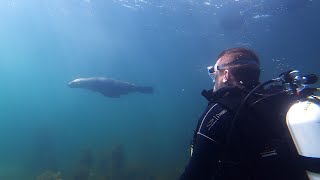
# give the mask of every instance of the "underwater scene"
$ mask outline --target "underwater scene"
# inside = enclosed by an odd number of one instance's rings
[[[190,158],[190,144],[196,124],[207,104],[206,99],[201,96],[201,90],[213,88],[212,79],[208,76],[207,67],[214,64],[218,55],[225,49],[235,47],[245,47],[253,50],[261,57],[262,82],[277,77],[280,73],[292,69],[297,69],[306,74],[310,73],[319,74],[320,11],[320,1],[316,0],[27,0],[0,0],[0,143],[0,180],[174,180],[179,178]],[[101,81],[112,87],[106,90],[95,83]]]

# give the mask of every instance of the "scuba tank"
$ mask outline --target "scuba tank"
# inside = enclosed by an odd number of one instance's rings
[[[310,96],[301,100],[292,105],[287,113],[286,118],[287,125],[291,135],[295,143],[297,149],[300,155],[308,157],[320,157],[320,144],[318,138],[320,138],[320,101],[318,96]]]
[[[300,75],[298,71],[291,71],[288,75],[291,81],[289,87],[296,87],[295,89],[287,88],[291,93],[296,93],[296,95],[300,97],[289,109],[286,115],[286,123],[290,132],[292,139],[299,154],[306,163],[304,163],[306,167],[307,173],[310,179],[320,179],[320,146],[319,142],[320,132],[320,97],[315,95],[315,92],[320,90],[319,88],[310,88],[305,84],[311,84],[315,83],[317,79],[314,75],[309,76],[310,82],[303,80],[308,79],[308,75],[304,77]]]
[[[310,179],[320,179],[319,169],[320,167],[319,163],[320,151],[320,146],[318,138],[320,137],[320,103],[319,96],[311,96],[300,100],[291,106],[287,113],[286,118],[287,125],[296,148],[300,156],[307,161],[308,159],[312,161],[313,160],[315,161],[314,164],[317,167],[311,167],[311,169],[317,168],[319,170],[313,170],[319,172],[317,173],[307,170],[307,174]],[[318,164],[316,161],[318,158]]]

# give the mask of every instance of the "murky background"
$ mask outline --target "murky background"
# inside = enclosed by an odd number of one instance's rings
[[[263,70],[262,81],[275,77],[284,70],[298,69],[305,73],[319,73],[320,18],[319,14],[320,2],[315,0],[139,0],[1,0],[0,5],[0,110],[0,179],[12,180],[45,179],[49,177],[57,179],[99,179],[164,180],[177,179],[182,172],[189,158],[188,150],[194,127],[206,104],[205,100],[200,94],[203,89],[210,89],[213,85],[206,71],[206,67],[213,64],[219,53],[226,48],[243,46],[255,50],[260,56]],[[76,77],[104,76],[144,86],[153,86],[155,90],[154,95],[134,93],[116,98],[109,98],[91,91],[68,88],[67,83]]]

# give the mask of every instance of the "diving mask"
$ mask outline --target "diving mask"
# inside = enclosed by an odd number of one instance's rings
[[[213,82],[214,83],[215,83],[216,73],[215,75],[216,67],[215,69],[216,66],[217,65],[213,66],[209,66],[207,67],[208,73],[208,75],[212,78]]]

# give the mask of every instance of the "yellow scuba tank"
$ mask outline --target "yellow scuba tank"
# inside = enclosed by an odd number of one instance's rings
[[[308,97],[299,101],[292,105],[286,115],[286,122],[292,138],[294,142],[299,154],[304,157],[313,158],[320,158],[320,139],[319,141],[320,135],[320,96],[308,96]],[[312,173],[308,172],[309,179],[320,179],[320,174]]]

